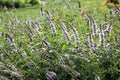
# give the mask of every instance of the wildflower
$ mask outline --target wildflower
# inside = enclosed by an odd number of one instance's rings
[[[105,35],[103,30],[100,30],[99,35],[100,40],[99,41],[101,46],[104,42],[105,40]]]
[[[67,29],[65,24],[63,22],[61,27],[63,34],[64,34],[68,44],[69,42],[70,44],[71,39]]]
[[[80,42],[80,40],[79,35],[76,29],[76,28],[73,27],[71,23],[69,23],[73,31],[75,40],[76,40],[77,46]]]
[[[59,20],[61,18],[58,14],[58,16],[56,16],[56,19]]]
[[[116,7],[120,6],[118,0],[106,0],[102,3],[104,4],[99,7],[102,9],[104,9],[106,6],[111,7]]]
[[[54,20],[53,19],[52,16],[50,12],[46,10],[47,16],[50,21]]]
[[[107,8],[106,7],[105,5],[101,5],[100,8],[101,9]]]
[[[15,18],[16,24],[17,25],[21,24],[20,23],[17,17]]]
[[[10,77],[11,76],[17,79],[18,80],[22,80],[22,76],[17,72],[12,71],[8,70],[3,70],[2,73],[2,75],[7,76],[5,77]]]
[[[40,33],[40,31],[39,31],[41,27],[37,22],[34,23],[33,21],[32,24],[35,30],[39,35]]]
[[[49,48],[51,47],[49,42],[48,42],[44,40],[43,43],[43,44]]]
[[[118,14],[117,17],[118,20],[120,20],[120,14]]]
[[[25,51],[22,51],[21,54],[22,57],[27,57],[27,55]]]
[[[106,48],[110,47],[110,43],[106,43],[105,46]]]
[[[70,71],[69,69],[66,65],[62,64],[60,65],[63,70],[67,72],[71,72]]]
[[[63,55],[69,59],[70,57],[70,55],[69,54],[65,54]]]
[[[87,15],[88,17],[88,21],[89,21],[88,25],[91,26],[92,26],[93,35],[96,35],[97,33],[97,25],[95,21],[91,16]]]
[[[95,21],[93,19],[92,27],[93,35],[96,35],[97,33],[97,25]]]
[[[7,33],[6,32],[6,36],[11,44],[12,43],[14,42],[14,39]]]
[[[80,73],[76,71],[73,71],[72,74],[79,78],[80,78]]]
[[[86,13],[87,12],[86,9],[82,9],[81,6],[80,0],[79,2],[78,0],[78,8],[81,10],[79,10],[82,15]]]
[[[108,33],[109,36],[112,29],[112,23],[110,24],[107,26],[107,30],[106,30]]]
[[[55,72],[51,71],[49,71],[49,72],[45,74],[45,75],[47,79],[48,80],[54,80],[56,76],[57,76]]]
[[[85,14],[87,11],[84,9],[82,9],[80,10],[81,14]]]
[[[50,25],[52,32],[56,34],[57,32],[54,24],[51,22]]]
[[[49,52],[51,55],[54,51],[53,50],[49,50]]]
[[[88,45],[91,49],[91,47],[94,48],[94,43],[92,34],[89,34],[88,37],[88,43],[89,43]]]

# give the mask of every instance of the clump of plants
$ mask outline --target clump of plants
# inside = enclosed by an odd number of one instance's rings
[[[40,15],[36,18],[34,19],[30,17],[29,17],[24,20],[20,21],[18,17],[14,16],[14,17],[10,16],[10,15],[9,11],[5,10],[5,15],[9,17],[7,22],[1,19],[0,38],[0,79],[5,80],[5,79],[20,80],[74,80],[119,80],[120,78],[120,63],[119,65],[120,59],[119,60],[120,55],[119,46],[120,43],[119,38],[120,38],[118,29],[120,28],[119,25],[120,24],[117,16],[120,10],[116,9],[106,10],[106,14],[102,14],[102,20],[100,17],[98,18],[99,13],[99,9],[94,11],[91,15],[91,11],[88,11],[83,13],[82,8],[82,4],[81,6],[80,2],[77,2],[73,6],[72,3],[61,3],[56,3],[50,4],[46,7],[41,7],[39,13],[40,11]],[[55,5],[57,4],[61,4],[59,8]],[[54,7],[54,9],[48,8],[48,6],[50,6]],[[112,10],[112,15],[109,11],[111,12]]]
[[[5,7],[10,8],[21,8],[32,5],[41,5],[42,4],[41,0],[1,0],[0,3],[1,7],[0,5],[1,8]]]

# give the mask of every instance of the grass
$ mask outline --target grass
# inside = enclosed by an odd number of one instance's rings
[[[62,1],[55,2],[48,2],[45,6],[16,9],[8,10],[5,9],[1,11],[0,16],[0,73],[0,79],[3,80],[60,80],[120,80],[120,58],[120,47],[119,49],[120,43],[120,30],[119,32],[120,27],[119,18],[118,20],[119,10],[116,14],[116,9],[112,8],[112,9],[107,8],[103,9],[98,8],[103,1],[91,1],[87,0],[85,1],[81,1],[81,8],[78,7],[78,2],[73,0],[69,4],[67,1],[63,3]],[[112,12],[112,14],[109,13]]]

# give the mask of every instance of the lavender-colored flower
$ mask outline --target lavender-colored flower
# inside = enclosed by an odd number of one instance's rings
[[[20,23],[17,17],[15,18],[16,24],[17,25],[21,24]]]
[[[56,32],[57,32],[55,27],[53,23],[51,21],[50,25],[52,32],[56,34]]]
[[[107,26],[107,30],[105,30],[109,33],[107,34],[110,35],[112,28],[112,23]]]
[[[41,27],[36,21],[36,23],[32,22],[33,26],[35,30],[36,33],[37,31],[37,34],[40,34],[40,31],[39,31]]]
[[[89,42],[88,46],[91,48],[94,48],[94,42],[92,36],[92,34],[89,34],[88,37],[88,44]]]
[[[61,27],[63,34],[64,34],[68,44],[69,42],[70,44],[71,39],[66,27],[64,23],[63,22]]]
[[[2,76],[3,75],[7,77],[11,77],[10,76],[14,77],[18,80],[22,80],[22,76],[17,72],[12,71],[8,70],[3,70],[2,72]]]
[[[51,21],[52,20],[52,16],[50,12],[46,11],[48,19]]]
[[[100,30],[99,35],[100,40],[99,41],[101,46],[103,44],[105,39],[105,35],[103,31],[101,31]]]
[[[92,26],[92,30],[94,36],[95,35],[97,34],[97,25],[95,21],[91,16],[87,15],[85,16],[88,16],[88,22],[89,26]]]
[[[57,74],[55,72],[51,71],[50,71],[46,73],[45,76],[47,80],[54,80],[56,78]]]
[[[51,47],[49,42],[48,42],[44,40],[43,43],[43,44],[49,48]]]
[[[13,44],[14,40],[9,34],[6,34],[6,36],[11,44],[12,42]]]
[[[80,42],[80,40],[79,35],[76,29],[76,28],[73,27],[71,23],[69,23],[73,31],[75,40],[76,40],[77,46]]]

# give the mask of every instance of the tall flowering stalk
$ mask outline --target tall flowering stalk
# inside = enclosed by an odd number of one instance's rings
[[[47,80],[55,80],[55,79],[57,75],[55,72],[51,71],[50,71],[46,73],[45,76]]]
[[[47,16],[50,22],[53,20],[52,16],[50,12],[46,10]]]
[[[42,44],[49,48],[51,47],[50,43],[48,41],[44,40],[43,40]]]
[[[108,35],[110,35],[112,28],[112,23],[110,23],[107,27],[106,31],[108,32]]]
[[[17,26],[18,25],[19,27],[20,22],[16,16],[15,21]]]
[[[44,11],[43,8],[40,8],[40,13],[42,17],[44,15]]]
[[[104,30],[100,28],[99,32],[99,36],[100,40],[99,39],[100,46],[102,46],[105,40],[105,37]]]
[[[92,26],[92,30],[94,36],[95,35],[97,34],[97,25],[95,21],[94,19],[93,21],[93,18],[91,16],[87,15],[88,16],[89,26]]]
[[[64,34],[68,44],[70,43],[71,39],[66,27],[66,26],[63,22],[61,27],[63,34]]]
[[[72,28],[72,29],[76,43],[77,43],[78,46],[80,42],[80,40],[79,35],[75,27],[73,27],[74,26],[70,23],[69,23],[71,28]]]
[[[50,27],[53,33],[56,34],[57,32],[54,24],[52,23],[54,22],[50,22]]]
[[[33,35],[34,37],[34,33],[30,27],[31,25],[30,24],[30,20],[26,20],[25,24],[26,26],[26,30],[25,28],[26,33],[28,36],[30,40],[31,42],[32,40]]]
[[[72,69],[68,66],[64,65],[66,64],[61,64],[60,66],[62,69],[63,70],[66,72],[71,74],[79,78],[80,78],[81,74],[80,76],[80,73]]]
[[[33,33],[31,28],[30,27],[30,21],[28,20],[26,20],[25,25],[26,23],[27,32],[31,34],[32,35],[34,35],[34,33]]]
[[[41,27],[37,22],[34,23],[33,21],[32,24],[34,28],[35,32],[37,32],[37,34],[40,34],[40,31],[38,31],[42,28]]]
[[[92,34],[89,34],[88,37],[88,44],[89,48],[94,48],[94,42],[92,36]]]
[[[92,26],[92,21],[93,23],[91,16],[87,15],[86,15],[88,18],[87,17],[88,21],[88,26]]]
[[[6,37],[10,43],[13,43],[14,41],[14,39],[8,34],[6,34]]]
[[[52,21],[53,19],[51,13],[48,11],[46,11],[48,19],[49,19],[50,23],[50,27],[52,31],[52,32],[56,34],[57,32],[55,26]]]
[[[92,27],[93,35],[96,35],[97,33],[97,25],[95,21],[93,19]]]
[[[10,24],[13,28],[14,23],[13,19],[10,17],[9,22],[10,20]]]

